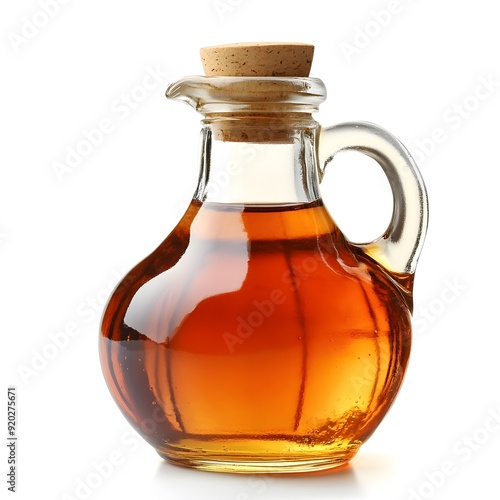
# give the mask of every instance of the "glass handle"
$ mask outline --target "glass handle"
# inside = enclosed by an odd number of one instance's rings
[[[425,186],[417,166],[410,154],[400,141],[387,131],[371,123],[355,122],[341,124],[321,129],[318,144],[318,155],[320,170],[320,181],[322,180],[326,166],[338,152],[349,150],[357,151],[369,156],[378,162],[387,176],[393,195],[394,203],[392,217],[386,231],[378,238],[370,243],[360,244],[353,244],[376,261],[391,273],[414,273],[424,240],[428,222],[428,202]]]

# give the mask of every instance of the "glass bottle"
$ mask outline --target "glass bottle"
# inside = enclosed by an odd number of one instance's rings
[[[180,465],[209,470],[240,472],[295,472],[335,467],[351,459],[379,424],[393,402],[404,378],[410,349],[413,278],[427,223],[427,202],[424,184],[407,150],[389,133],[370,123],[349,123],[322,129],[312,116],[327,94],[321,80],[308,77],[313,47],[300,44],[238,44],[201,49],[207,76],[188,77],[168,87],[167,98],[184,100],[204,115],[199,180],[193,200],[177,226],[156,250],[129,272],[113,292],[103,316],[99,344],[102,367],[110,391],[127,420],[167,460]],[[347,241],[322,203],[319,186],[326,165],[338,151],[355,149],[376,158],[387,174],[394,196],[394,214],[387,230],[378,240],[362,245]]]

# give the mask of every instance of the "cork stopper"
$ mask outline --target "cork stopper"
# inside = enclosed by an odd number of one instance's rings
[[[266,77],[270,76],[281,77],[309,77],[314,51],[314,45],[294,43],[256,42],[254,43],[239,43],[206,47],[199,49],[206,76],[230,76],[253,77]]]
[[[229,112],[206,114],[206,119],[211,121],[212,132],[215,138],[221,141],[290,143],[293,139],[289,123],[292,116],[286,104],[287,99],[293,100],[292,96],[296,89],[291,82],[279,82],[279,78],[308,78],[313,58],[314,45],[300,43],[254,42],[256,43],[238,43],[201,48],[200,53],[206,77],[236,77],[232,84],[233,94],[242,96],[243,108],[233,112]],[[295,111],[293,118],[312,120],[311,114],[306,113],[299,114]],[[223,84],[213,81],[210,84],[212,91]],[[271,82],[265,80],[269,77],[277,79]]]

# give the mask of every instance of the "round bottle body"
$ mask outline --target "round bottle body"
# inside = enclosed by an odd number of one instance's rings
[[[125,417],[162,457],[177,464],[204,469],[239,472],[272,472],[307,471],[337,466],[349,460],[377,427],[394,400],[402,382],[410,350],[410,292],[397,284],[376,264],[345,240],[321,202],[276,206],[205,204],[194,201],[177,227],[155,251],[128,274],[113,293],[103,317],[100,340],[101,362],[108,386]]]

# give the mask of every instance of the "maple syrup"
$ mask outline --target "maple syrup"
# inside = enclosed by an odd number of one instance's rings
[[[379,424],[400,387],[408,359],[410,346],[411,275],[407,275],[397,285],[376,263],[344,239],[321,201],[275,205],[247,205],[204,203],[194,200],[178,226],[151,255],[134,268],[114,291],[103,317],[100,341],[101,360],[107,384],[123,413],[136,430],[165,458],[180,465],[217,470],[250,472],[299,470],[331,467],[349,460]]]

